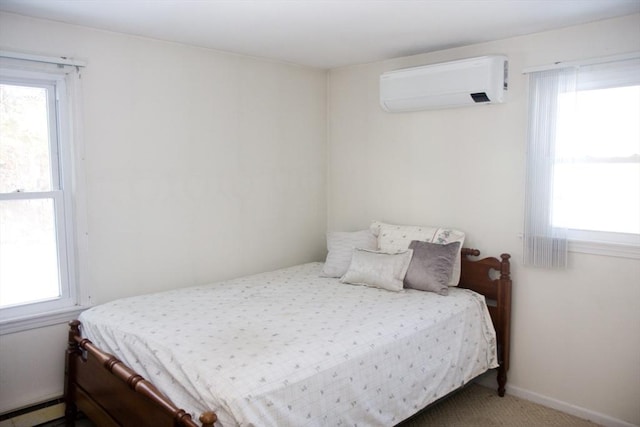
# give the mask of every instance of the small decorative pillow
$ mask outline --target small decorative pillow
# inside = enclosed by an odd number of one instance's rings
[[[386,252],[396,252],[406,250],[411,242],[415,240],[438,243],[442,244],[456,242],[460,242],[460,247],[454,265],[453,272],[449,281],[448,286],[457,286],[460,280],[461,268],[461,255],[460,251],[465,239],[465,234],[461,231],[453,229],[434,227],[413,226],[388,224],[377,221],[373,221],[370,227],[371,232],[378,238],[378,250]]]
[[[361,248],[373,250],[377,249],[377,241],[375,236],[368,230],[362,230],[353,232],[331,232],[327,233],[327,244],[328,254],[321,275],[325,277],[334,277],[339,278],[345,274],[351,261],[353,250],[356,248]]]
[[[435,292],[441,295],[448,295],[448,284],[451,278],[455,261],[460,248],[460,243],[456,242],[445,244],[440,244],[413,240],[409,246],[413,251],[413,256],[406,275],[404,279],[404,287],[425,291]]]
[[[354,249],[351,263],[347,271],[340,281],[344,283],[354,284],[375,287],[392,291],[401,291],[403,288],[403,281],[412,258],[413,251],[408,249],[401,253],[392,254],[361,249]]]

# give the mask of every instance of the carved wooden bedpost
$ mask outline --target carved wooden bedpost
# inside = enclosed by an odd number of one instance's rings
[[[500,321],[501,329],[499,332],[501,335],[501,345],[499,349],[499,366],[497,375],[498,389],[499,396],[503,397],[505,393],[505,387],[507,380],[507,372],[509,368],[510,344],[511,297],[512,282],[510,276],[510,254],[501,254],[500,271],[500,282],[498,296],[498,307],[505,307],[500,313]]]
[[[74,426],[77,415],[77,407],[75,403],[75,392],[73,384],[75,383],[76,376],[75,363],[74,359],[81,356],[81,350],[76,339],[80,337],[80,332],[79,327],[80,323],[78,320],[69,321],[68,345],[65,358],[65,388],[64,392],[65,408],[65,422],[66,426]]]
[[[462,248],[461,252],[462,256],[461,286],[475,291],[485,296],[486,299],[495,302],[488,307],[496,333],[498,366],[497,371],[498,394],[502,397],[505,393],[507,378],[507,372],[509,368],[510,338],[511,300],[512,283],[510,275],[510,255],[505,253],[500,255],[500,260],[492,257],[474,261],[465,258],[471,256],[476,257],[480,255],[480,250],[469,248]],[[495,278],[492,272],[499,272],[499,278]]]
[[[206,411],[208,412],[204,412],[199,418],[199,420],[202,424],[202,427],[213,427],[215,422],[217,421],[217,417],[215,413],[214,412]]]

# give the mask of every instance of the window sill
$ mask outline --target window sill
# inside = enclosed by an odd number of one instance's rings
[[[19,332],[68,322],[77,318],[81,312],[89,308],[88,306],[75,306],[58,310],[42,314],[27,316],[20,318],[0,321],[0,335],[10,334]]]
[[[602,242],[577,240],[570,239],[568,251],[576,253],[582,253],[599,255],[617,257],[636,259],[640,259],[640,246]]]

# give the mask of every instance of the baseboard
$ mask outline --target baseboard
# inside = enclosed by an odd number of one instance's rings
[[[29,427],[56,420],[62,418],[64,414],[65,407],[64,403],[57,403],[50,406],[46,406],[41,408],[35,408],[26,412],[22,411],[0,422],[0,427]]]
[[[45,393],[36,397],[32,397],[25,401],[23,397],[14,401],[6,401],[0,403],[0,419],[4,419],[6,415],[12,413],[35,407],[42,404],[47,404],[53,401],[62,399],[62,390],[50,393]]]
[[[585,419],[606,427],[637,427],[639,426],[612,417],[604,414],[581,407],[543,395],[518,387],[507,385],[506,393],[513,396],[539,404],[580,418]],[[497,388],[497,383],[495,377],[495,373],[492,375],[483,375],[474,380],[478,384],[491,388]]]

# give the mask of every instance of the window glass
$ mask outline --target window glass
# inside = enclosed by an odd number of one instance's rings
[[[4,307],[59,298],[61,294],[60,289],[54,206],[52,199],[33,199],[29,200],[12,200],[0,202],[0,307]]]
[[[48,88],[42,87],[23,86],[8,84],[0,84],[0,192],[8,193],[19,191],[47,191],[52,189],[51,146],[49,138],[51,131],[49,124],[48,97]]]
[[[559,96],[554,181],[553,226],[583,230],[640,234],[640,86],[621,87],[593,90],[585,90]]]

